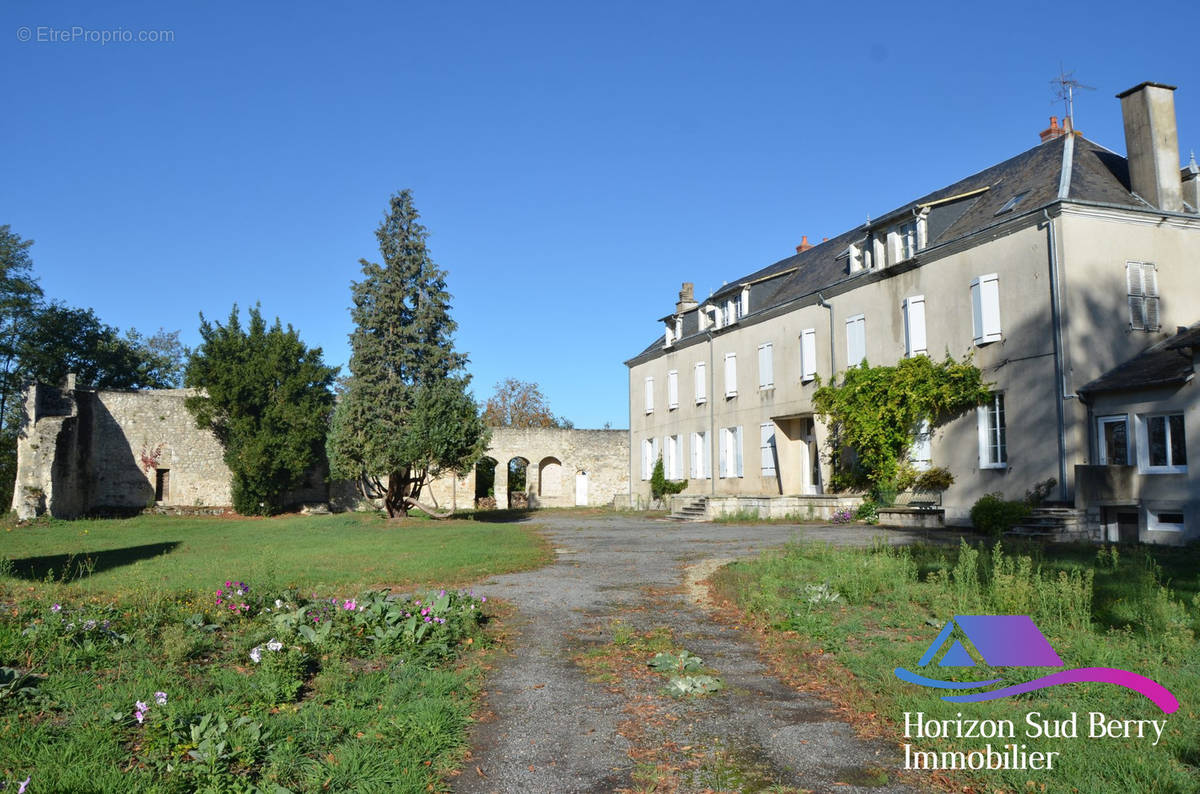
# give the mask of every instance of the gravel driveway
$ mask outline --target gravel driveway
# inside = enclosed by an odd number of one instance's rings
[[[767,671],[747,633],[709,614],[682,585],[690,566],[694,579],[722,562],[801,538],[867,546],[877,538],[896,544],[922,539],[920,534],[855,526],[681,524],[626,514],[574,514],[566,511],[538,514],[533,518],[556,548],[556,562],[539,570],[495,577],[479,589],[517,605],[511,655],[502,659],[487,681],[482,711],[488,716],[474,727],[471,755],[454,785],[457,792],[549,794],[653,790],[645,781],[657,764],[677,770],[664,790],[893,792],[911,791],[890,774],[899,755],[894,748],[862,740],[819,698],[787,687]],[[577,662],[582,652],[610,641],[615,619],[631,626],[666,630],[724,680],[726,690],[706,698],[678,700],[662,695],[662,682],[645,677],[597,683]]]

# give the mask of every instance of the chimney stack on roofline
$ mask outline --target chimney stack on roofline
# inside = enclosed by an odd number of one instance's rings
[[[1179,212],[1184,210],[1176,121],[1173,96],[1176,87],[1152,82],[1145,82],[1117,95],[1121,103],[1131,187],[1132,191],[1156,208],[1166,211]]]
[[[808,242],[807,235],[803,235],[801,245],[796,246],[796,250],[797,254],[802,253],[810,249],[814,246]]]
[[[695,308],[698,304],[694,297],[694,282],[683,282],[680,289],[678,301],[676,305],[676,315],[681,314],[691,309]]]
[[[1042,143],[1073,133],[1072,121],[1070,116],[1064,117],[1062,127],[1059,126],[1057,116],[1050,116],[1050,126],[1038,134]]]

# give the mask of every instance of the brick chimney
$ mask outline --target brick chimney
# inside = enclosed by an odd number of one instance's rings
[[[676,314],[681,314],[689,310],[694,308],[698,305],[694,297],[694,282],[683,282],[679,294],[679,298],[676,307]]]
[[[810,249],[814,246],[808,242],[807,235],[803,235],[801,245],[796,246],[796,250],[797,254],[802,253]]]
[[[1175,212],[1183,211],[1182,184],[1173,93],[1176,87],[1157,83],[1145,82],[1117,95],[1121,102],[1131,186],[1132,191],[1158,209]]]

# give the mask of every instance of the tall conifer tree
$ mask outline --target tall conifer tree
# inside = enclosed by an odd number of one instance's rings
[[[460,474],[470,469],[485,450],[489,434],[467,389],[470,378],[463,370],[468,358],[454,350],[452,336],[457,327],[450,315],[450,295],[446,292],[445,273],[431,260],[426,246],[427,230],[421,225],[409,190],[392,195],[388,212],[376,232],[383,264],[361,260],[363,279],[352,284],[352,318],[357,326],[351,335],[350,375],[335,413],[327,449],[334,476],[357,480],[365,497],[382,499],[389,516],[407,515],[408,509],[419,504],[422,490],[430,480],[449,470]]]

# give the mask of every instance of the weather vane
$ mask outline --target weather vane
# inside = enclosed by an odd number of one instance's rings
[[[1064,102],[1064,118],[1070,118],[1073,129],[1079,129],[1074,115],[1073,100],[1075,90],[1095,90],[1095,88],[1081,83],[1073,78],[1074,72],[1065,72],[1060,61],[1060,74],[1050,83],[1054,88],[1057,100]]]

